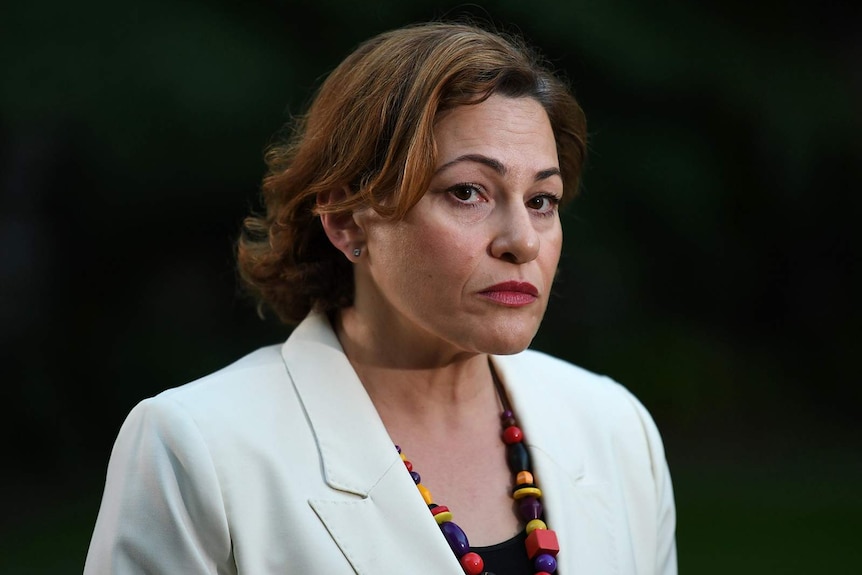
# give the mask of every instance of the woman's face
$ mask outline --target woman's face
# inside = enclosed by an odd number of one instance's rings
[[[518,352],[529,346],[543,317],[560,255],[562,235],[557,206],[563,192],[554,136],[543,106],[531,98],[509,98],[496,95],[479,104],[459,107],[441,114],[434,129],[438,155],[437,168],[428,191],[404,219],[390,223],[368,210],[354,215],[365,236],[364,250],[357,262],[355,312],[383,331],[395,354],[415,351],[441,358],[464,352],[506,354]]]

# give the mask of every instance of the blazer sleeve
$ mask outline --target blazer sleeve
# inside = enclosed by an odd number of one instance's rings
[[[654,572],[658,575],[676,575],[678,571],[675,535],[676,527],[676,513],[672,483],[661,436],[653,419],[644,406],[633,395],[628,394],[634,404],[642,424],[648,445],[655,490],[656,512],[656,543],[655,568]]]
[[[196,423],[168,394],[142,401],[132,410],[122,427],[114,446],[108,468],[105,491],[84,569],[85,575],[156,573],[217,574],[234,572],[230,535],[219,481],[210,451]]]

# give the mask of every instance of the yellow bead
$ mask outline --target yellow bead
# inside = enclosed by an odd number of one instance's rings
[[[518,500],[527,496],[531,496],[541,497],[542,493],[540,489],[535,487],[522,487],[513,492],[513,499]]]
[[[526,524],[526,529],[527,535],[538,529],[541,530],[547,530],[547,525],[540,519],[534,519],[530,521]]]
[[[520,485],[525,484],[533,484],[534,480],[533,475],[528,471],[522,471],[517,474],[516,484]]]
[[[452,521],[453,517],[452,512],[446,511],[434,515],[435,520],[437,521],[438,525],[448,521]]]
[[[426,504],[429,505],[433,503],[433,500],[430,492],[427,488],[420,484],[417,484],[417,487],[421,494]]]
[[[404,453],[400,453],[400,457],[402,461],[406,461],[406,455]]]

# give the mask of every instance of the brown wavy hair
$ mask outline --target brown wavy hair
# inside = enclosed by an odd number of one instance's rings
[[[292,123],[291,137],[270,147],[265,156],[268,171],[261,186],[266,215],[246,217],[237,248],[238,272],[247,289],[258,299],[260,313],[269,306],[285,324],[299,323],[313,308],[328,312],[351,305],[354,289],[352,264],[329,242],[318,216],[324,211],[343,215],[368,207],[389,218],[402,218],[425,194],[438,161],[433,130],[438,113],[455,107],[482,102],[492,95],[534,98],[544,107],[555,136],[566,199],[576,195],[586,153],[586,123],[583,112],[565,83],[536,52],[519,39],[462,23],[427,23],[385,32],[361,44],[321,84],[306,114]],[[350,190],[343,202],[318,206],[318,193],[344,189]]]

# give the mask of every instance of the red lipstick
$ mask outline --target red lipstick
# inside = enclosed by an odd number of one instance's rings
[[[538,299],[538,292],[537,288],[528,282],[510,281],[506,281],[486,288],[479,292],[479,295],[502,305],[510,307],[520,307],[532,303]]]

